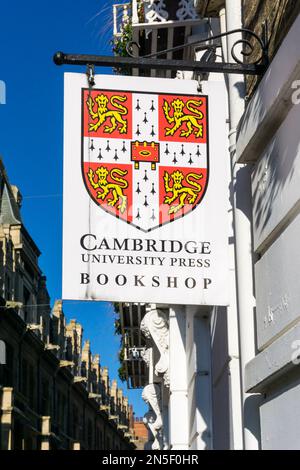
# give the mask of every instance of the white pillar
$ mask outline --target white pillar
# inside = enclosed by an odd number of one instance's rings
[[[220,25],[220,32],[222,33],[226,32],[227,29],[226,24],[226,9],[224,8],[222,8],[219,13]],[[222,53],[224,62],[226,62],[228,61],[227,54],[227,41],[226,37],[222,37],[224,38],[221,38],[222,46]]]
[[[236,141],[237,127],[244,110],[244,99],[245,93],[244,76],[232,74],[228,76],[229,97],[230,132],[229,134],[232,171],[235,241],[237,290],[237,298],[239,321],[239,330],[242,380],[243,392],[244,443],[245,449],[258,449],[259,445],[258,438],[259,432],[258,409],[257,402],[244,392],[244,373],[247,362],[255,356],[255,343],[254,310],[255,303],[253,281],[252,244],[251,229],[251,188],[250,184],[251,166],[236,164]],[[242,27],[242,8],[240,0],[226,0],[226,16],[227,32]],[[227,36],[227,48],[228,60],[231,60],[231,50],[235,42],[242,37],[240,33]]]
[[[228,365],[229,383],[230,409],[230,448],[233,450],[239,450],[243,449],[243,431],[242,408],[242,390],[240,368],[239,334],[238,323],[238,317],[236,297],[236,280],[235,257],[234,235],[233,224],[233,211],[231,197],[228,203],[228,238],[233,241],[229,245],[229,287],[230,303],[227,309],[227,327],[228,349],[229,362]],[[226,20],[226,11],[223,7],[219,12],[220,24],[220,32],[223,33],[227,31]],[[222,40],[223,61],[228,62],[227,44],[227,40],[225,36]],[[233,193],[233,188],[231,188],[231,196]],[[227,83],[228,78],[226,75],[225,79]]]
[[[196,365],[194,390],[195,396],[196,408],[195,412],[196,418],[197,443],[195,448],[198,450],[212,450],[212,391],[211,368],[211,338],[208,312],[204,315],[199,312],[199,313],[193,316],[193,339],[195,346]],[[193,308],[190,306],[189,310]]]
[[[169,366],[170,380],[169,418],[169,427],[170,449],[175,450],[187,450],[189,441],[188,397],[187,371],[186,346],[186,314],[184,306],[173,306],[170,308],[169,323],[169,346],[170,350],[169,354],[170,362]]]
[[[139,23],[138,10],[138,4],[137,0],[132,0],[132,23],[135,24]]]

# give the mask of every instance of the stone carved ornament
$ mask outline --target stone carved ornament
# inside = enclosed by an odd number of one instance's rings
[[[143,360],[146,364],[149,369],[150,365],[150,359],[151,349],[153,348],[146,348],[143,352],[142,350],[141,356]]]
[[[160,389],[159,385],[155,384],[147,384],[142,393],[142,398],[152,409],[144,415],[144,422],[151,432],[153,436],[153,444],[150,440],[145,446],[149,448],[151,445],[152,450],[162,450],[162,429],[163,425],[160,404],[160,400],[161,398],[160,393]]]
[[[140,328],[142,332],[146,338],[151,338],[154,342],[160,354],[160,359],[155,365],[155,375],[163,375],[165,385],[169,387],[169,328],[168,321],[163,311],[158,309],[154,309],[147,312],[140,324]]]
[[[193,0],[180,0],[178,7],[179,5],[179,7],[176,13],[176,16],[179,21],[181,21],[189,19],[195,19],[199,18],[194,7],[194,3]]]
[[[145,14],[146,21],[150,23],[153,22],[161,22],[168,21],[169,15],[164,0],[144,0]],[[176,17],[178,21],[183,21],[189,19],[197,19],[198,17],[197,13],[195,9],[193,0],[180,0],[178,4],[178,8],[176,12]]]
[[[167,21],[169,17],[169,14],[166,9],[166,5],[164,1],[165,0],[144,0],[145,14],[146,21],[150,23],[153,22],[160,22]]]
[[[150,410],[146,412],[143,418],[143,422],[148,429],[150,429],[150,424],[152,424],[155,422],[156,418],[155,412],[149,409]],[[151,431],[151,436],[149,436],[149,440],[145,443],[144,448],[144,450],[152,450],[152,447],[154,443],[154,437]]]

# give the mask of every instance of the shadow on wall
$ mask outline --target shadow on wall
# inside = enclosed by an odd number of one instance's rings
[[[245,158],[254,160],[258,159],[252,174],[252,180],[257,179],[252,195],[253,199],[253,223],[258,236],[263,232],[265,228],[269,223],[273,213],[274,201],[279,198],[282,191],[292,183],[296,186],[296,162],[300,149],[300,141],[298,125],[300,112],[300,105],[293,104],[292,99],[288,102],[285,102],[269,121],[267,130],[262,124],[266,117],[266,109],[264,96],[259,88],[249,104],[247,110],[239,123],[238,136],[246,134],[248,129],[251,129],[253,123],[257,122],[261,124],[257,129],[255,134],[252,138],[248,152],[246,149]],[[270,68],[264,78],[265,83],[272,79]],[[248,189],[244,187],[244,192]]]
[[[263,398],[261,394],[253,394],[246,398],[244,405],[244,425],[245,429],[249,430],[252,435],[256,438],[259,444],[259,448],[261,448],[261,443],[260,420],[260,407],[263,402]],[[254,414],[253,410],[257,410]]]
[[[257,231],[261,234],[271,219],[273,212],[277,207],[273,202],[282,197],[283,190],[289,188],[289,193],[291,190],[290,184],[295,184],[295,191],[299,192],[296,172],[297,158],[300,153],[300,142],[298,125],[300,110],[300,106],[295,105],[286,119],[269,145],[264,155],[258,162],[255,171],[257,182],[256,186],[253,192],[253,208],[254,226]]]

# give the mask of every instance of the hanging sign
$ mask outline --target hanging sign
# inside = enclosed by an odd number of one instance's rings
[[[70,299],[210,305],[227,305],[227,280],[228,274],[227,251],[228,159],[226,153],[226,112],[225,91],[221,82],[207,82],[201,94],[197,92],[197,81],[110,76],[104,75],[96,76],[93,88],[88,85],[86,75],[67,73],[65,77],[64,214],[63,279],[63,299]]]

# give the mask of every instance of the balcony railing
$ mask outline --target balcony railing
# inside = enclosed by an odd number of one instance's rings
[[[134,28],[136,25],[143,26],[162,26],[161,23],[165,23],[170,26],[178,26],[180,22],[181,24],[188,21],[194,23],[199,21],[199,17],[195,9],[193,0],[174,0],[170,1],[164,0],[132,0],[132,2],[113,5],[114,29],[114,36],[122,34],[122,28],[125,22],[131,21]]]
[[[132,2],[113,6],[114,24],[114,35],[115,43],[122,40],[128,41],[128,35],[133,43],[139,43],[143,37],[144,50],[133,47],[133,54],[137,57],[145,53],[149,53],[153,54],[164,49],[169,49],[176,45],[186,43],[192,31],[192,26],[197,24],[201,21],[195,9],[193,0],[132,0]],[[183,56],[181,53],[175,55],[171,52],[166,54],[166,59],[172,59],[189,58],[191,53],[190,49],[186,49]],[[172,76],[170,70],[160,71],[160,75],[168,78]],[[150,76],[157,76],[157,71],[151,70]],[[132,75],[138,75],[138,72],[135,68]]]
[[[131,3],[125,3],[121,4],[114,4],[113,7],[113,30],[114,38],[116,38],[120,37],[123,33],[124,26],[130,21],[131,21],[132,15],[132,10]]]

